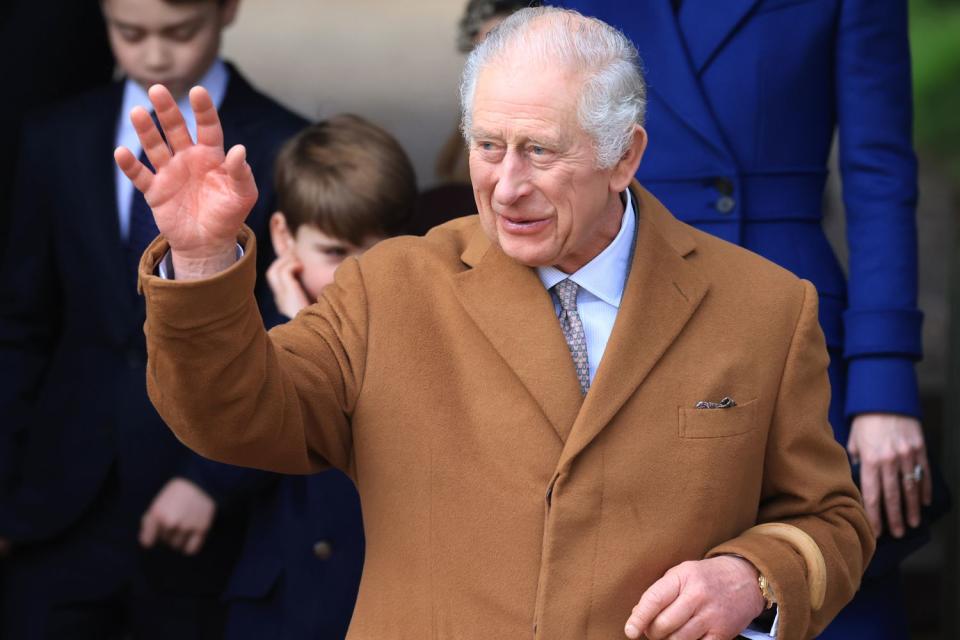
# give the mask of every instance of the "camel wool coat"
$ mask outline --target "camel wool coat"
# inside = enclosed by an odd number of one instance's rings
[[[367,545],[364,572],[348,639],[622,639],[625,620],[647,587],[678,563],[730,552],[748,558],[770,582],[780,607],[780,640],[812,637],[851,598],[873,549],[873,538],[843,451],[829,428],[827,360],[814,287],[756,255],[680,223],[651,195],[634,184],[638,221],[634,256],[615,326],[591,388],[584,398],[549,295],[534,270],[512,260],[486,238],[476,217],[457,219],[420,238],[391,239],[342,265],[321,298],[290,322],[265,333],[254,298],[255,242],[247,229],[240,236],[246,255],[229,269],[205,281],[177,282],[152,275],[169,246],[159,237],[141,261],[140,282],[147,301],[148,385],[151,399],[176,435],[200,454],[216,460],[288,473],[309,473],[333,465],[354,478],[361,496]],[[827,583],[825,603],[816,612],[811,605],[806,564],[792,545],[747,529],[764,522],[785,522],[809,534],[825,561]],[[733,398],[732,408],[696,409],[699,401],[717,402]]]

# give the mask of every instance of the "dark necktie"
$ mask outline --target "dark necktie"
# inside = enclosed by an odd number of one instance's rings
[[[143,195],[138,189],[134,188],[131,201],[129,223],[129,231],[126,245],[127,255],[128,273],[136,284],[138,269],[140,259],[147,246],[160,234],[156,225],[153,214]],[[142,149],[139,159],[152,172],[153,168]],[[158,120],[155,113],[150,113],[162,135]]]
[[[675,14],[678,14],[681,6],[682,0],[671,0],[672,7]]]

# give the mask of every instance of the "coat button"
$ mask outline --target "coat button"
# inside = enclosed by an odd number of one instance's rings
[[[327,540],[319,540],[313,546],[313,553],[316,558],[320,560],[328,560],[332,555],[332,546]]]
[[[719,193],[723,195],[732,196],[734,192],[734,182],[729,178],[721,177],[715,179],[714,186]]]
[[[718,212],[722,214],[729,214],[735,207],[735,200],[731,196],[723,195],[717,199],[715,206]]]

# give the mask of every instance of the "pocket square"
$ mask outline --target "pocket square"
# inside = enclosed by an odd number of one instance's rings
[[[725,409],[737,406],[737,404],[731,397],[723,397],[720,402],[702,401],[697,402],[695,406],[696,409]]]

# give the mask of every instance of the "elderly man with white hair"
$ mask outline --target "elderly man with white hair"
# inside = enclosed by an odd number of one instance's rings
[[[812,286],[750,253],[677,222],[633,177],[646,146],[643,116],[645,90],[636,52],[623,35],[601,22],[559,9],[527,9],[509,18],[469,58],[462,85],[463,122],[479,216],[454,220],[424,237],[389,240],[340,268],[334,285],[290,323],[265,333],[253,298],[255,238],[241,223],[258,194],[240,146],[224,154],[216,112],[203,88],[190,93],[199,128],[194,144],[173,101],[161,86],[150,91],[167,143],[144,110],[131,114],[156,174],[119,148],[115,160],[151,204],[161,234],[140,262],[140,281],[147,300],[150,397],[176,434],[199,453],[223,461],[295,474],[336,466],[355,479],[362,499],[368,552],[349,638],[646,638],[732,639],[765,614],[778,622],[768,632],[786,640],[813,636],[852,596],[872,551],[873,539],[846,461],[827,424],[827,359]]]

